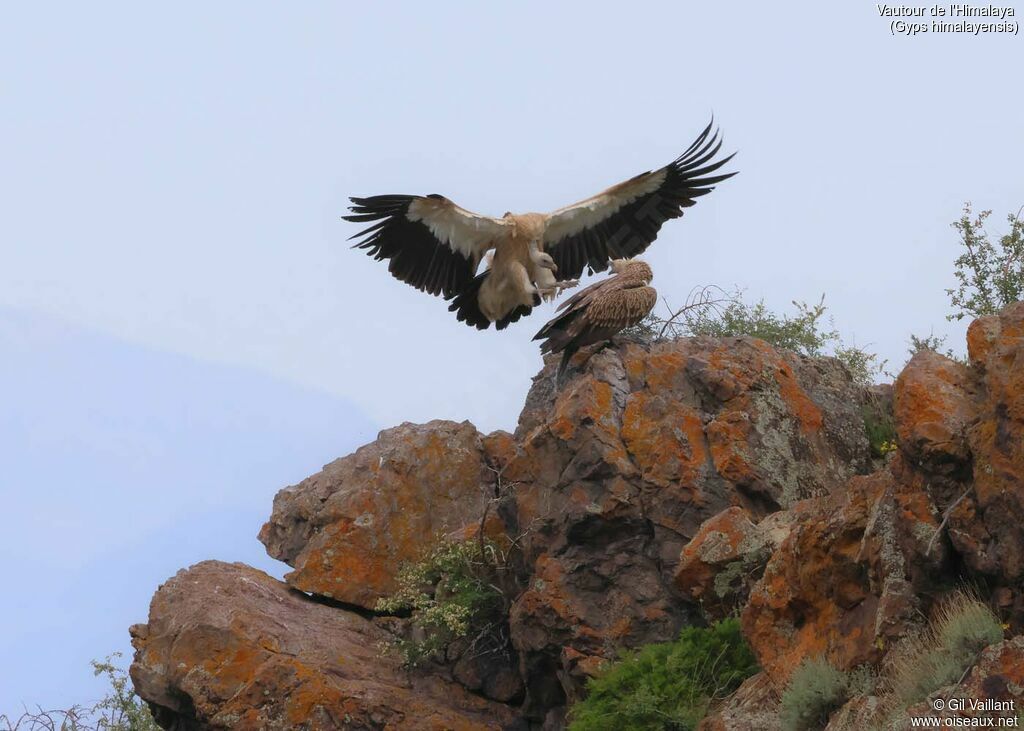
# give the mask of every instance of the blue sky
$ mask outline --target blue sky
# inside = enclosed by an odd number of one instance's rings
[[[653,2],[301,4],[227,1],[215,3],[8,4],[0,13],[0,321],[2,460],[0,504],[16,525],[2,555],[5,589],[19,598],[0,607],[0,650],[40,670],[0,678],[0,709],[15,697],[46,703],[73,697],[75,663],[59,681],[42,653],[78,637],[75,664],[124,642],[124,624],[139,619],[154,585],[190,560],[208,556],[260,560],[252,537],[269,510],[273,491],[347,451],[376,427],[434,418],[471,419],[483,429],[511,428],[540,358],[531,338],[549,309],[502,332],[478,333],[455,321],[443,304],[391,279],[384,266],[346,246],[354,227],[341,221],[348,195],[439,192],[480,213],[553,209],[675,158],[715,112],[740,173],[664,230],[647,255],[660,293],[678,303],[695,284],[737,285],[777,310],[823,294],[842,336],[900,364],[909,334],[946,333],[959,349],[965,325],[944,322],[957,240],[949,225],[967,199],[1002,216],[1024,204],[1020,37],[935,35],[897,39],[872,2],[768,4]],[[105,590],[123,592],[124,617],[78,614],[78,600],[97,608]],[[65,623],[61,642],[49,644],[47,618]]]

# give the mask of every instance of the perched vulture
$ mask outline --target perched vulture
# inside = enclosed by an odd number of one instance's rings
[[[653,275],[650,265],[638,259],[618,259],[611,262],[612,276],[585,288],[560,305],[558,315],[542,327],[533,339],[545,341],[541,344],[541,353],[563,353],[556,377],[556,382],[560,379],[573,355],[582,347],[608,340],[623,329],[640,322],[651,312],[656,303],[657,293],[650,285]]]
[[[378,260],[388,259],[390,274],[424,292],[445,297],[459,320],[483,330],[493,322],[499,330],[527,314],[545,297],[553,297],[562,289],[573,286],[583,271],[605,271],[610,260],[638,256],[655,239],[664,221],[678,217],[717,184],[736,173],[715,174],[733,155],[715,160],[722,144],[711,122],[681,156],[661,169],[645,172],[585,200],[549,213],[506,214],[498,219],[467,211],[441,195],[383,195],[364,198],[353,197],[347,221],[371,224],[351,238],[360,238],[353,248],[361,248]],[[487,253],[494,250],[490,266],[478,274],[477,269]]]

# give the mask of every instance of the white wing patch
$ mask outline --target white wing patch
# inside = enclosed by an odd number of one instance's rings
[[[598,224],[613,215],[619,210],[639,198],[654,192],[664,183],[668,170],[663,168],[636,179],[618,184],[588,199],[559,209],[549,214],[545,230],[544,243],[548,246],[555,244],[568,236],[572,236]]]
[[[412,221],[422,222],[427,226],[433,236],[451,249],[469,258],[480,257],[495,244],[496,240],[506,235],[507,221],[479,215],[461,208],[449,200],[423,197],[414,199],[408,206],[407,218]]]

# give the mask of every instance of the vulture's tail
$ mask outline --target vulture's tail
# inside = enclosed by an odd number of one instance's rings
[[[562,357],[555,378],[556,384],[561,382],[561,380],[572,358],[579,348],[569,346],[562,351]]]

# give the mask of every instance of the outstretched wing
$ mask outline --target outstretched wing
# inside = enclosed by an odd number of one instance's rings
[[[713,120],[681,156],[665,167],[636,176],[584,201],[559,209],[550,214],[545,228],[544,245],[556,263],[560,279],[578,278],[586,267],[591,271],[605,271],[610,259],[635,257],[643,252],[656,237],[664,221],[682,216],[684,208],[694,205],[697,198],[711,192],[714,185],[737,173],[714,175],[733,155],[712,162],[722,144],[717,130],[711,135]]]
[[[362,238],[352,247],[364,249],[377,260],[389,259],[389,272],[398,279],[432,295],[442,294],[446,300],[458,294],[471,282],[480,260],[496,239],[503,235],[508,221],[479,215],[463,209],[443,196],[434,194],[429,196],[385,195],[363,198],[352,197],[351,215],[343,216],[345,220],[361,223],[374,222],[369,227],[350,238]]]

